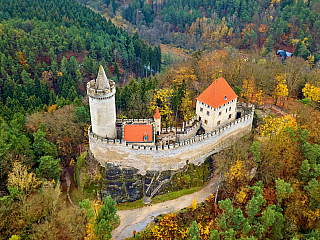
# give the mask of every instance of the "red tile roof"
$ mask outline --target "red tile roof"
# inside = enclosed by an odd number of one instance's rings
[[[154,117],[154,119],[161,119],[160,113],[158,108],[157,107]]]
[[[230,86],[229,85],[224,78],[220,78],[216,80],[201,94],[201,95],[197,97],[197,100],[202,102],[214,108],[216,108],[228,102],[237,98],[237,96]]]
[[[152,132],[152,125],[125,125],[124,128],[124,139],[128,142],[144,142],[144,136],[146,132],[148,136],[148,142],[152,142],[152,137],[153,139]]]

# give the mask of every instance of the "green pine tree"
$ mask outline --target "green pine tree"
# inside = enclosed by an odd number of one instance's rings
[[[189,229],[187,235],[188,233],[188,239],[193,240],[200,240],[199,228],[197,222],[195,221],[193,221]]]

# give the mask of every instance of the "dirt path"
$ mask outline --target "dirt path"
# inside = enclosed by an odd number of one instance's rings
[[[280,107],[273,104],[265,103],[262,107],[262,108],[269,109],[283,116],[288,114],[284,109]]]
[[[152,205],[137,209],[132,210],[128,210],[118,211],[120,218],[121,223],[113,232],[113,239],[119,240],[134,236],[133,235],[133,231],[136,230],[137,232],[143,230],[154,218],[160,214],[165,214],[178,211],[191,205],[195,197],[198,203],[205,201],[206,198],[210,196],[210,194],[215,194],[219,179],[219,175],[215,175],[204,188],[194,193],[180,197],[176,199]]]

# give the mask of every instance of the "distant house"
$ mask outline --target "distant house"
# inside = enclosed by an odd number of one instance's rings
[[[285,51],[287,50],[278,50],[276,54],[281,57],[282,62],[283,61],[287,58],[292,56],[292,53],[290,52]]]
[[[217,128],[235,120],[236,116],[236,110],[237,96],[236,94],[229,85],[224,78],[219,78],[212,83],[201,95],[197,97],[196,108],[196,114],[199,121],[202,121],[202,126],[207,133]]]

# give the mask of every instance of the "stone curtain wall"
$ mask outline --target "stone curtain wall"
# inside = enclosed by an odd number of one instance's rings
[[[251,105],[248,106],[252,109],[250,113],[212,132],[196,136],[178,143],[168,145],[158,146],[132,145],[123,140],[117,139],[113,140],[109,140],[101,138],[92,134],[92,133],[89,129],[89,141],[90,149],[97,161],[99,161],[102,166],[106,166],[106,163],[113,163],[121,167],[133,167],[139,170],[140,174],[145,175],[146,171],[150,171],[154,170],[159,171],[173,170],[181,168],[185,165],[187,160],[191,163],[198,165],[202,163],[209,156],[230,145],[231,142],[240,138],[251,131],[253,117],[254,107]]]
[[[195,125],[190,128],[187,128],[184,132],[180,133],[177,133],[176,140],[177,138],[177,142],[181,142],[189,139],[193,136],[195,136],[200,127],[200,122],[197,122]]]

